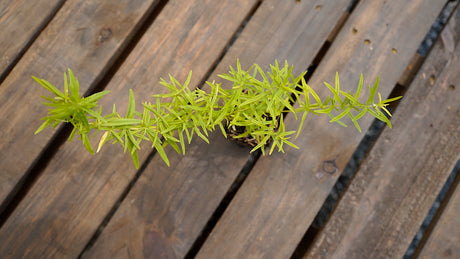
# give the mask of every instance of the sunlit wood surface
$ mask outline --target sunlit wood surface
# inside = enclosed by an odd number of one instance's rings
[[[184,258],[402,258],[460,156],[460,14],[455,10],[426,57],[416,52],[438,16],[449,1],[321,0],[189,0],[119,0],[115,1],[77,0],[7,0],[0,3],[0,191],[0,258]],[[137,102],[152,101],[150,96],[166,91],[157,81],[171,74],[182,82],[193,69],[191,87],[202,87],[204,81],[218,80],[238,58],[245,69],[256,63],[266,69],[276,60],[294,65],[295,75],[309,69],[308,84],[321,94],[328,93],[322,82],[333,82],[338,71],[342,89],[354,91],[362,73],[368,86],[380,77],[379,90],[384,97],[402,93],[404,97],[393,112],[393,128],[384,127],[372,144],[345,192],[325,224],[319,228],[312,223],[373,121],[369,116],[359,121],[363,132],[329,123],[327,118],[311,115],[299,137],[293,141],[300,149],[286,148],[286,152],[260,157],[227,140],[218,131],[210,135],[210,145],[196,138],[187,148],[185,155],[180,155],[167,148],[170,167],[147,145],[142,146],[140,154],[141,168],[136,170],[129,155],[116,145],[107,145],[96,155],[90,155],[79,141],[66,142],[70,127],[64,125],[33,135],[47,111],[40,96],[49,94],[33,80],[32,76],[46,79],[58,88],[63,88],[63,73],[69,67],[79,79],[81,92],[88,94],[103,90],[112,91],[100,101],[104,110],[109,111],[114,103],[121,112],[128,107],[128,89],[133,89]],[[457,177],[431,226],[417,249],[417,254],[424,258],[456,258],[460,257],[459,194]],[[294,129],[300,123],[292,116],[286,116],[285,127]]]

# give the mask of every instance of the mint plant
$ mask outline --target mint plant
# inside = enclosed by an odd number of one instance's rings
[[[164,148],[169,145],[179,153],[185,154],[185,142],[190,143],[195,135],[209,143],[209,133],[219,128],[224,136],[252,146],[251,152],[260,149],[264,155],[266,147],[271,145],[269,155],[276,149],[282,153],[284,144],[297,148],[290,140],[294,134],[298,136],[308,114],[327,114],[332,122],[347,126],[339,120],[345,117],[349,117],[358,131],[362,131],[357,121],[367,113],[391,126],[388,116],[392,116],[385,106],[401,97],[383,100],[377,91],[379,80],[369,87],[369,95],[364,102],[359,101],[363,84],[362,74],[356,92],[345,92],[340,89],[339,78],[336,73],[335,86],[325,83],[331,94],[323,99],[305,82],[306,71],[297,77],[292,76],[292,68],[286,61],[284,67],[280,67],[278,62],[270,66],[270,71],[264,72],[259,65],[255,64],[247,70],[243,70],[238,60],[236,68],[231,67],[228,74],[218,75],[223,79],[233,83],[232,89],[222,89],[221,83],[206,82],[211,91],[206,92],[199,88],[191,90],[189,84],[192,75],[191,71],[183,84],[170,75],[168,81],[161,79],[160,84],[167,88],[168,94],[153,94],[153,102],[142,102],[142,111],[137,111],[133,90],[129,90],[129,103],[126,115],[120,115],[114,105],[111,113],[104,115],[98,101],[110,91],[103,91],[83,98],[80,93],[78,81],[70,69],[64,75],[64,93],[45,80],[33,77],[38,83],[54,95],[54,97],[43,97],[46,101],[44,105],[49,106],[48,115],[43,118],[44,123],[36,130],[35,135],[48,127],[54,128],[62,122],[71,123],[73,127],[69,141],[77,134],[88,151],[94,154],[89,134],[103,132],[96,152],[107,142],[119,143],[131,156],[136,167],[139,167],[138,151],[142,141],[149,141],[169,167],[170,163]],[[301,121],[297,130],[287,131],[284,124],[284,117],[290,113]],[[379,102],[375,101],[377,94]]]

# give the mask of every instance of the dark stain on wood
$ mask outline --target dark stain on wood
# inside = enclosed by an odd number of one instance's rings
[[[102,28],[99,32],[98,39],[98,43],[102,44],[110,39],[112,35],[112,29],[108,27],[104,27],[106,28]]]
[[[336,162],[336,158],[331,160],[326,160],[322,162],[322,171],[330,175],[333,175],[338,172],[338,168]]]
[[[165,235],[162,231],[155,228],[147,228],[144,234],[143,243],[143,252],[144,258],[149,259],[155,259],[159,258],[170,259],[175,259],[176,257],[173,250],[170,245],[170,243]]]

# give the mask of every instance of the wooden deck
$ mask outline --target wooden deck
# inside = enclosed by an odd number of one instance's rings
[[[84,0],[4,0],[0,4],[0,160],[0,258],[364,258],[402,258],[460,157],[460,10],[454,12],[427,56],[417,55],[417,50],[448,0],[423,0],[401,1],[371,0],[302,1],[290,0],[168,0],[128,0],[106,1]],[[150,95],[166,91],[157,82],[171,73],[182,82],[193,69],[192,86],[198,87],[235,65],[237,57],[246,69],[255,62],[265,68],[276,59],[293,65],[296,75],[310,67],[309,84],[320,93],[324,92],[323,82],[333,82],[336,71],[340,74],[341,87],[353,90],[363,72],[366,86],[380,76],[380,90],[383,96],[404,94],[392,117],[393,129],[384,128],[373,143],[326,223],[320,227],[311,224],[366,133],[328,123],[327,118],[310,116],[302,133],[294,142],[301,148],[260,157],[226,140],[216,131],[209,144],[197,139],[190,144],[184,156],[167,149],[171,164],[169,168],[146,144],[140,153],[141,169],[136,171],[129,156],[116,146],[107,146],[97,155],[90,155],[81,143],[65,141],[70,132],[66,125],[34,135],[46,111],[39,96],[47,94],[30,76],[44,78],[63,89],[63,72],[70,67],[80,81],[81,91],[88,94],[106,89],[112,92],[101,100],[105,110],[110,110],[114,102],[121,111],[128,106],[128,89],[132,88],[139,103],[148,100]],[[414,254],[421,258],[460,258],[460,187],[458,174]],[[368,117],[362,120],[361,128],[368,129],[374,121]],[[294,128],[299,122],[288,116],[285,127]]]

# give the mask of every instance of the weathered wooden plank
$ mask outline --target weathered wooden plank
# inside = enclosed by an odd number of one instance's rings
[[[431,258],[435,259],[440,258],[460,258],[460,189],[457,185],[457,187],[453,194],[429,238],[422,250],[418,258]]]
[[[34,137],[34,132],[42,122],[39,118],[46,115],[46,107],[40,104],[43,100],[39,97],[48,93],[31,79],[32,75],[46,79],[56,85],[62,85],[64,71],[69,67],[78,75],[81,86],[81,91],[85,92],[107,69],[118,55],[133,33],[146,16],[157,4],[159,0],[145,1],[140,0],[134,1],[127,0],[114,2],[86,1],[70,1],[64,4],[53,20],[41,34],[5,80],[0,87],[0,108],[3,112],[0,118],[0,203],[2,204],[31,166],[52,137],[54,131],[46,130]]]
[[[16,61],[19,57],[21,52],[24,52],[26,46],[30,44],[43,27],[47,24],[59,7],[63,4],[64,0],[40,0],[36,1],[16,0],[4,0],[0,5],[0,52],[2,56],[0,60],[0,80],[4,77],[6,72]]]
[[[319,118],[309,117],[300,137],[294,141],[301,150],[288,149],[286,154],[275,154],[270,157],[261,157],[207,240],[197,258],[215,258],[224,257],[285,258],[290,256],[320,208],[334,183],[361,139],[362,135],[352,128],[346,129],[330,124],[327,118]],[[435,2],[423,0],[407,2],[378,0],[380,1],[361,1],[342,29],[310,81],[310,85],[323,95],[327,92],[321,85],[323,81],[333,82],[336,71],[340,74],[341,87],[346,91],[356,87],[361,73],[365,75],[365,86],[371,83],[380,74],[380,89],[385,97],[390,92],[441,9],[445,1]],[[288,129],[294,129],[299,124],[289,115],[285,123]],[[371,123],[371,118],[367,117],[361,121],[362,128],[366,129]]]
[[[453,168],[460,155],[460,91],[457,87],[460,83],[460,76],[457,71],[460,66],[460,17],[458,13],[442,33],[450,35],[445,42],[439,40],[417,75],[392,119],[394,125],[393,129],[385,129],[356,174],[353,181],[309,253],[308,258],[402,258]],[[458,241],[455,245],[458,250]]]
[[[187,253],[247,160],[249,149],[240,147],[228,141],[217,131],[210,137],[211,143],[207,144],[200,140],[194,141],[187,148],[185,156],[178,155],[172,150],[168,150],[171,168],[166,167],[160,157],[156,155],[105,229],[93,247],[84,257],[94,258],[127,257],[129,253],[140,256],[144,253],[156,257],[161,254],[173,257],[182,257]],[[276,59],[282,61],[286,58],[290,64],[294,64],[298,74],[310,64],[348,5],[349,0],[335,1],[333,5],[323,1],[304,1],[300,2],[280,0],[265,0],[257,10],[244,30],[216,69],[217,73],[227,72],[229,64],[234,65],[238,57],[245,68],[255,62],[265,67]],[[315,6],[322,6],[319,11]]]
[[[58,258],[77,257],[137,173],[129,155],[123,153],[120,147],[107,145],[97,156],[90,155],[80,143],[66,143],[57,153],[37,181],[0,230],[0,255],[10,255],[15,258],[24,255],[31,257],[53,256]],[[122,114],[128,103],[128,89],[132,87],[139,104],[153,94],[166,91],[158,83],[160,76],[166,78],[169,72],[181,81],[185,80],[189,70],[193,68],[194,75],[191,84],[197,86],[224,50],[226,45],[257,1],[236,0],[215,1],[211,0],[179,1],[170,0],[164,7],[106,87],[113,92],[102,100],[103,109],[109,113],[114,102]],[[140,156],[142,163],[151,150],[150,146],[146,143]],[[141,250],[128,252],[137,254]],[[87,81],[83,76],[82,85]]]

